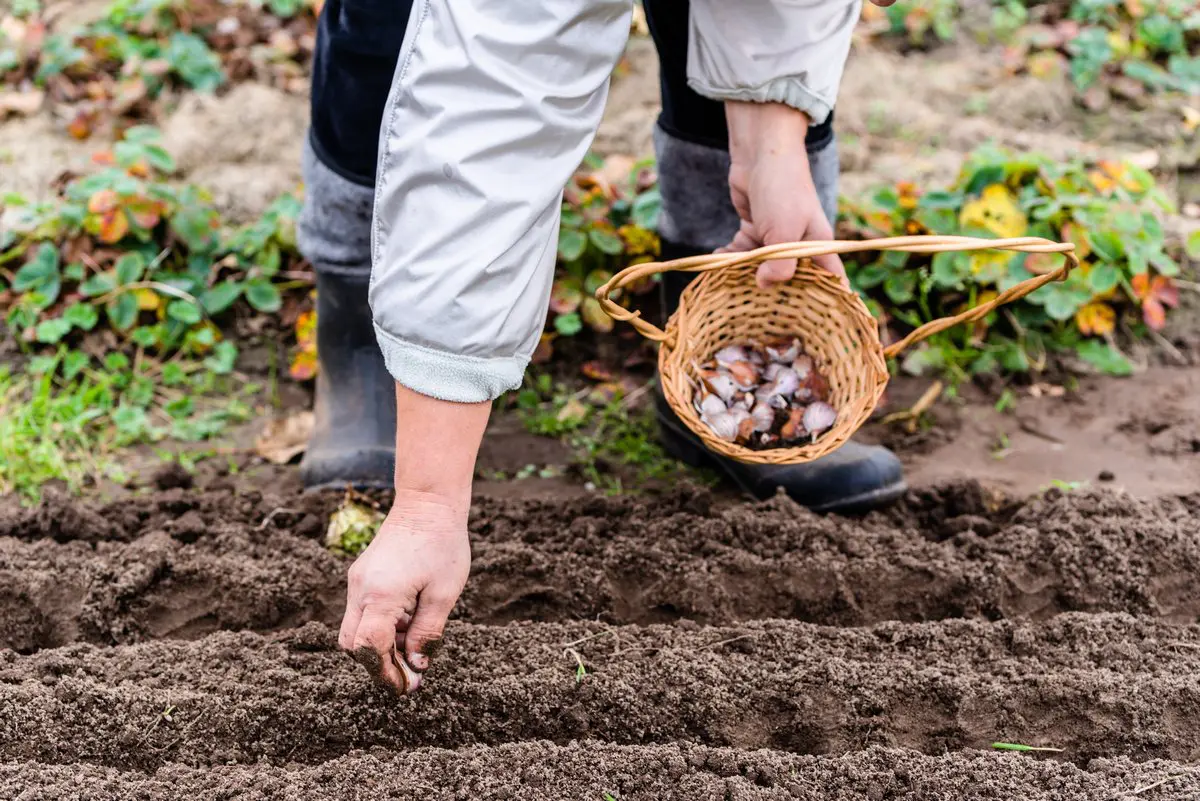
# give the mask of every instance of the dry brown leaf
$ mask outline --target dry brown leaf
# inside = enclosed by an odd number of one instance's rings
[[[304,451],[315,424],[315,419],[312,411],[303,411],[282,419],[275,419],[268,422],[262,434],[255,442],[255,453],[274,464],[286,464]]]

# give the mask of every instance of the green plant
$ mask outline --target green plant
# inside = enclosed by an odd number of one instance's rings
[[[992,744],[993,749],[1022,752],[1045,752],[1060,753],[1065,749],[1049,747],[1038,747],[1015,743],[996,742]]]
[[[884,9],[890,28],[890,34],[906,35],[911,42],[918,45],[925,44],[930,33],[941,41],[950,41],[954,37],[956,30],[956,22],[960,9],[959,0],[902,0]]]
[[[108,115],[136,119],[148,117],[149,106],[169,85],[211,92],[231,79],[263,74],[285,84],[297,75],[298,64],[308,57],[307,47],[315,24],[315,0],[238,0],[228,3],[217,0],[114,0],[103,17],[76,30],[45,36],[36,12],[29,15],[35,24],[19,26],[20,41],[0,42],[0,80],[16,86],[31,77],[46,88],[55,104],[74,108],[68,128],[73,137],[87,138],[101,119]],[[254,47],[247,47],[246,32],[250,32]],[[229,35],[231,23],[238,36]]]
[[[604,334],[612,330],[614,322],[601,308],[594,296],[595,290],[612,276],[613,272],[633,263],[649,261],[658,256],[659,243],[656,231],[661,200],[651,162],[639,162],[631,168],[625,181],[615,183],[608,180],[599,169],[603,165],[593,159],[588,162],[595,171],[578,174],[564,193],[555,282],[550,301],[551,329],[544,341],[548,345],[557,336],[574,336],[587,328]],[[646,282],[617,299],[629,302],[629,296],[645,292],[653,285]]]
[[[14,374],[8,366],[0,366],[0,493],[15,491],[31,501],[38,497],[42,483],[51,479],[63,480],[72,491],[105,478],[122,482],[126,476],[114,456],[118,448],[167,438],[190,441],[202,440],[222,430],[229,423],[248,419],[251,410],[243,399],[254,387],[235,388],[227,376],[173,363],[134,362],[121,353],[111,353],[99,361],[80,351],[60,347],[51,355],[33,357],[22,373]],[[197,399],[204,392],[210,400]]]
[[[1107,94],[1108,88],[1123,80],[1125,95],[1146,90],[1172,91],[1190,94],[1200,93],[1200,11],[1191,0],[1073,0],[1065,16],[1027,30],[1016,39],[1013,56],[1025,62],[1032,73],[1040,75],[1055,74],[1065,64],[1076,87],[1086,100],[1099,94]]]
[[[1132,368],[1115,346],[1114,331],[1122,319],[1131,332],[1163,326],[1167,309],[1179,301],[1173,279],[1179,267],[1169,254],[1159,214],[1173,207],[1146,170],[1123,163],[1058,162],[1038,155],[1018,155],[989,145],[971,154],[952,186],[922,192],[910,183],[881,189],[862,203],[843,203],[845,220],[865,237],[933,233],[991,237],[1036,236],[1073,243],[1084,265],[1064,283],[1053,283],[971,327],[946,330],[906,356],[900,364],[907,372],[942,371],[957,379],[979,372],[1040,370],[1048,353],[1069,351],[1103,372],[1126,375]],[[889,331],[905,330],[985,301],[1031,275],[1050,271],[1061,256],[986,251],[945,253],[932,257],[892,252],[867,254],[847,259],[850,278]]]
[[[175,168],[153,129],[134,127],[108,152],[99,155],[100,170],[69,182],[57,202],[35,205],[13,195],[3,198],[12,224],[0,238],[0,310],[6,327],[29,358],[28,373],[43,376],[37,383],[10,382],[5,400],[28,433],[64,426],[78,399],[85,398],[94,412],[78,436],[65,438],[56,452],[43,447],[29,464],[7,459],[9,483],[22,482],[21,491],[57,475],[76,487],[81,476],[103,472],[85,457],[137,442],[206,439],[249,414],[240,398],[256,389],[245,384],[235,393],[233,375],[238,348],[223,337],[221,324],[239,315],[272,314],[281,309],[285,292],[310,286],[309,276],[289,269],[299,258],[294,249],[293,226],[299,200],[283,196],[261,219],[246,227],[228,230],[200,189],[171,185],[162,176]],[[93,427],[112,426],[113,437],[101,436]],[[84,446],[82,436],[101,447]]]

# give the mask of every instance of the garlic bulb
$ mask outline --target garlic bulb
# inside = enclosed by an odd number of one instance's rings
[[[803,425],[812,434],[818,434],[833,426],[837,418],[837,411],[830,405],[822,401],[816,401],[808,406],[803,412]]]

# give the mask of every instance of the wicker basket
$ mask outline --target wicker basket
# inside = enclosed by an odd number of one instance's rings
[[[859,241],[802,242],[771,246],[748,252],[704,255],[662,263],[640,263],[621,271],[595,292],[603,309],[615,319],[631,323],[643,336],[661,343],[658,364],[663,392],[672,409],[710,450],[742,462],[775,465],[809,462],[831,453],[845,443],[872,415],[890,378],[885,361],[919,341],[958,324],[978,320],[1005,303],[1021,298],[1051,281],[1062,280],[1078,263],[1072,244],[1031,237],[996,240],[949,236],[915,236]],[[700,379],[695,365],[710,359],[717,350],[733,342],[798,335],[829,381],[829,403],[839,412],[835,425],[811,443],[799,447],[755,450],[717,438],[696,413],[691,399]],[[886,250],[925,253],[987,249],[1064,254],[1064,263],[1055,270],[1029,278],[986,303],[955,316],[928,322],[885,349],[881,343],[878,325],[861,298],[830,272],[815,266],[810,259],[821,255]],[[675,270],[704,273],[684,290],[678,308],[663,331],[615,302],[611,296],[623,287],[657,273]],[[756,286],[756,266],[769,259],[799,259],[794,278],[764,291]]]

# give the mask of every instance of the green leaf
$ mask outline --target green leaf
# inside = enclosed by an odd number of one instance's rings
[[[174,362],[169,362],[163,366],[161,378],[164,385],[169,386],[176,386],[184,383],[187,379],[187,374],[179,364]]]
[[[94,297],[105,294],[112,291],[116,286],[114,274],[110,271],[93,275],[79,285],[79,291],[86,297]]]
[[[61,318],[56,318],[40,322],[36,329],[36,338],[38,342],[46,344],[53,344],[58,342],[69,333],[72,327],[71,323]]]
[[[85,331],[91,331],[98,322],[99,314],[95,306],[89,303],[74,303],[63,312],[63,319],[73,326]]]
[[[935,255],[932,261],[931,274],[935,284],[940,287],[956,289],[962,288],[964,279],[968,272],[969,257],[964,252],[942,252]]]
[[[874,263],[853,271],[852,276],[855,286],[864,290],[872,289],[882,283],[888,276],[889,272],[886,267],[879,263]]]
[[[1089,287],[1097,294],[1104,293],[1114,288],[1120,280],[1120,272],[1115,265],[1108,262],[1101,262],[1093,267],[1088,276]]]
[[[167,306],[167,316],[172,319],[176,320],[187,325],[193,325],[200,322],[203,316],[201,310],[196,304],[186,300],[174,300]]]
[[[1132,365],[1124,356],[1105,342],[1095,339],[1087,339],[1076,346],[1076,352],[1081,359],[1106,374],[1118,376],[1127,376],[1133,373]]]
[[[68,380],[73,378],[89,365],[90,358],[87,354],[80,351],[70,351],[65,354],[62,367],[63,377]]]
[[[588,234],[590,240],[600,251],[609,255],[620,255],[624,250],[624,244],[620,237],[613,233],[607,230],[594,227],[589,230]]]
[[[242,295],[242,288],[240,284],[230,279],[219,283],[204,292],[200,297],[201,304],[209,315],[217,315],[229,308]]]
[[[580,315],[576,312],[556,316],[554,320],[554,326],[557,332],[564,336],[573,336],[579,333],[583,328],[583,323]]]
[[[133,326],[137,319],[139,310],[136,298],[132,292],[123,292],[106,304],[106,312],[111,325],[118,330],[126,330]]]
[[[580,231],[574,228],[561,227],[559,232],[558,251],[559,258],[564,262],[569,263],[578,260],[583,254],[587,246],[587,237]]]
[[[1054,320],[1064,321],[1070,319],[1081,305],[1072,293],[1056,285],[1046,286],[1043,306],[1047,314]]]
[[[51,243],[43,243],[38,249],[31,260],[22,266],[15,275],[12,282],[12,289],[19,293],[35,290],[47,295],[52,295],[56,297],[61,283],[59,250]]]
[[[113,352],[106,355],[104,362],[105,369],[111,372],[119,372],[127,369],[130,365],[129,359],[124,353],[118,352]]]
[[[62,273],[64,278],[78,282],[84,280],[85,272],[84,264],[76,262],[66,266]]]
[[[1091,231],[1089,237],[1094,252],[1104,260],[1118,263],[1124,255],[1124,246],[1119,236],[1111,230]]]
[[[136,344],[144,348],[149,348],[158,344],[162,336],[162,332],[160,326],[140,326],[134,329],[130,335],[132,341]]]
[[[635,224],[650,231],[657,230],[658,223],[662,206],[662,199],[659,189],[655,187],[644,192],[635,199],[632,206],[632,219]]]
[[[238,351],[234,344],[227,341],[222,341],[215,346],[211,355],[204,362],[205,366],[215,373],[224,375],[233,371]]]
[[[1186,250],[1187,254],[1191,259],[1200,260],[1200,228],[1191,232],[1186,241]]]
[[[950,210],[957,211],[963,203],[963,197],[960,193],[938,190],[925,192],[918,200],[918,207],[923,209],[938,210]]]
[[[282,304],[282,299],[278,289],[269,281],[264,279],[256,279],[246,283],[245,296],[250,305],[260,312],[267,313],[273,313],[279,310]]]
[[[146,267],[146,261],[143,255],[137,252],[130,252],[118,259],[115,265],[116,281],[119,286],[124,286],[138,281],[142,276]]]
[[[905,304],[913,300],[917,278],[916,273],[909,271],[892,273],[884,282],[884,291],[893,302],[899,304]]]

